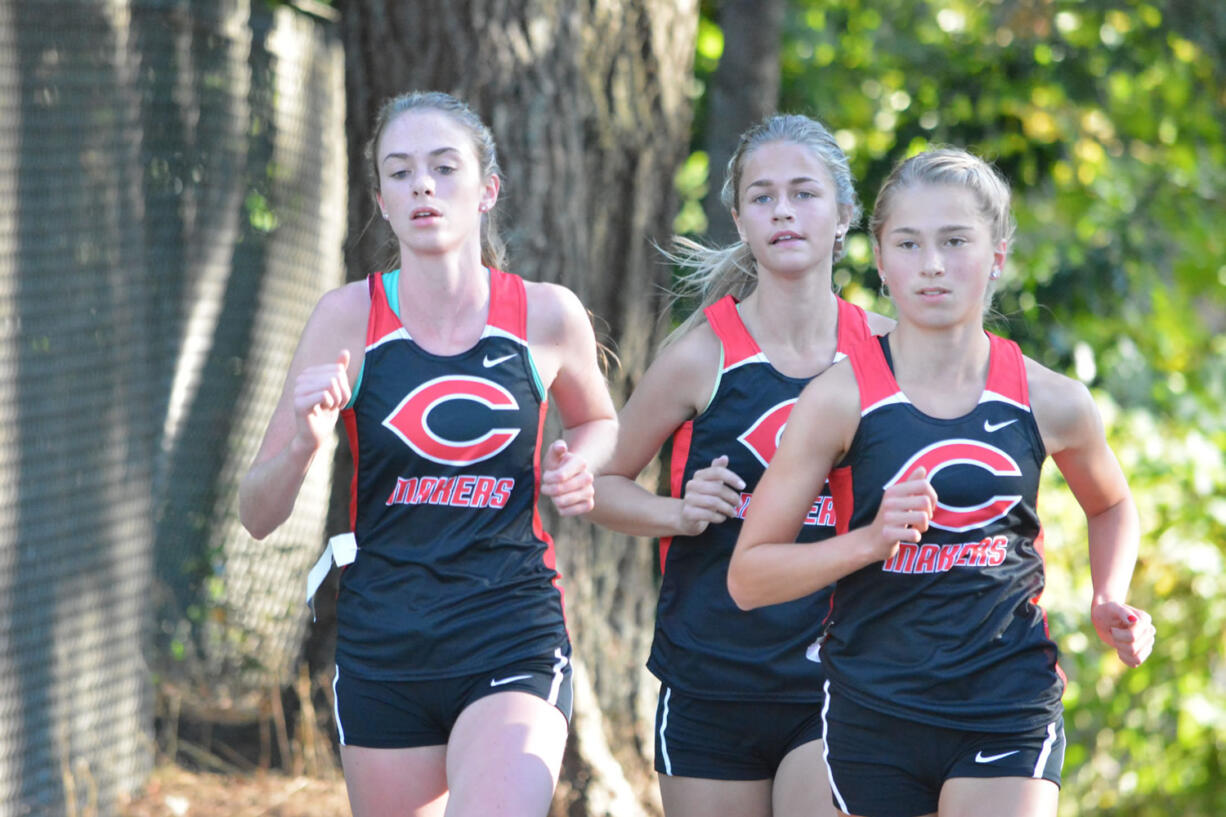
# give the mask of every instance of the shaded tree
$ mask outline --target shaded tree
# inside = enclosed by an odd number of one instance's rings
[[[719,37],[722,42],[717,65],[706,84],[701,146],[706,151],[711,180],[703,202],[708,238],[716,244],[723,245],[736,239],[735,228],[727,209],[720,198],[724,170],[734,150],[739,135],[751,125],[777,110],[781,78],[779,59],[783,24],[787,3],[783,0],[722,0],[718,4],[717,16]]]

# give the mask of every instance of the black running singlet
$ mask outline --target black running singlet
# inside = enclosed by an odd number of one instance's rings
[[[861,419],[847,457],[829,477],[841,532],[868,524],[875,518],[883,490],[923,465],[940,503],[920,544],[903,543],[891,559],[870,565],[837,581],[828,635],[820,651],[830,683],[846,696],[872,710],[938,726],[985,731],[1021,731],[1050,723],[1060,714],[1063,679],[1039,598],[1045,585],[1042,534],[1035,506],[1040,473],[1046,454],[1030,406],[1023,357],[1016,344],[992,334],[988,380],[976,408],[959,419],[938,419],[922,414],[907,398],[892,375],[887,339],[861,345],[849,356],[860,391]]]
[[[726,700],[820,701],[823,679],[814,646],[829,611],[830,594],[828,588],[799,600],[746,612],[737,608],[726,587],[727,567],[754,489],[772,456],[789,415],[808,379],[787,377],[772,367],[740,319],[735,300],[729,295],[706,309],[707,319],[722,345],[722,368],[709,406],[674,433],[670,493],[680,498],[691,476],[721,454],[729,457],[728,467],[746,482],[735,517],[709,526],[700,535],[661,539],[660,557],[663,576],[649,669],[666,684],[698,697]],[[857,343],[872,337],[863,310],[838,298],[837,361]],[[834,535],[834,507],[827,490],[815,500],[800,535],[800,541],[814,541]]]
[[[351,517],[358,550],[355,562],[342,572],[337,605],[338,629],[337,664],[348,673],[373,680],[414,680],[453,677],[505,665],[524,656],[548,655],[567,641],[552,543],[537,513],[541,435],[547,403],[526,342],[526,296],[522,278],[491,269],[488,324],[476,345],[459,355],[438,356],[415,344],[395,311],[397,272],[370,277],[371,304],[364,364],[354,398],[342,414],[354,459]]]

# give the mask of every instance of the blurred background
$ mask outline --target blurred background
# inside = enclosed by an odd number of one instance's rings
[[[994,161],[1013,183],[1019,228],[990,325],[1036,359],[1090,386],[1139,504],[1145,533],[1131,602],[1154,613],[1160,639],[1150,662],[1130,672],[1098,643],[1088,619],[1090,591],[1083,517],[1052,467],[1041,494],[1050,571],[1044,601],[1069,680],[1063,815],[1226,814],[1226,563],[1226,7],[1216,0],[845,0],[649,0],[473,2],[466,0],[0,0],[0,384],[0,798],[0,815],[209,814],[184,775],[203,774],[232,791],[254,776],[314,793],[314,780],[340,785],[329,699],[333,624],[326,584],[313,623],[303,601],[303,577],[328,535],[345,529],[349,452],[318,458],[290,521],[265,542],[253,542],[237,522],[236,484],[255,453],[304,321],[321,292],[371,272],[388,237],[374,211],[360,154],[380,102],[413,87],[452,91],[469,101],[496,132],[505,174],[501,208],[513,272],[571,286],[592,310],[599,334],[619,358],[608,373],[618,402],[632,389],[673,318],[664,295],[673,274],[653,247],[679,232],[722,244],[732,236],[717,194],[737,134],[776,109],[811,114],[827,123],[849,155],[866,211],[894,162],[933,143],[962,145]],[[650,761],[656,683],[644,669],[658,585],[652,543],[554,520],[576,660],[576,710],[555,815],[658,815]],[[887,313],[863,231],[834,275],[844,297]],[[340,799],[292,806],[281,788],[242,814],[334,814]]]

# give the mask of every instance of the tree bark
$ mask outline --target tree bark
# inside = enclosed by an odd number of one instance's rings
[[[564,283],[574,290],[594,314],[597,330],[621,360],[609,373],[618,403],[641,374],[664,327],[657,320],[670,273],[651,245],[666,242],[677,203],[672,180],[686,149],[691,117],[688,89],[698,10],[694,0],[618,0],[579,4],[557,1],[352,0],[342,8],[346,57],[351,183],[364,186],[351,197],[347,259],[351,279],[371,271],[382,240],[367,187],[362,151],[378,107],[386,98],[410,89],[444,90],[467,100],[494,130],[505,177],[500,206],[510,251],[509,269],[529,279]],[[659,811],[649,760],[656,686],[643,667],[651,637],[657,582],[650,544],[596,529],[585,523],[553,524],[563,578],[568,623],[575,645],[576,703],[571,737],[554,813],[631,815]]]
[[[704,148],[709,160],[709,186],[703,205],[708,224],[708,238],[722,246],[736,239],[735,228],[727,209],[720,199],[725,170],[740,133],[777,109],[780,87],[780,47],[786,0],[724,0],[720,5],[719,24],[724,36],[724,50],[708,89],[708,106]]]

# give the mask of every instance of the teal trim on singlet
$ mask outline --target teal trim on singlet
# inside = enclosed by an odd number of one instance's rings
[[[545,389],[536,366],[534,358],[532,354],[530,346],[525,342],[524,346],[530,371],[537,393],[539,399],[544,400],[548,397]]]
[[[399,318],[401,317],[399,306],[399,298],[398,281],[401,269],[397,269],[383,275],[383,284],[385,297],[392,312]]]
[[[390,309],[400,319],[398,283],[400,268],[383,274],[384,294]],[[525,341],[525,347],[530,370],[539,398],[544,400],[547,394],[530,348]],[[353,388],[350,399],[344,408],[352,409],[356,401],[362,383],[365,366],[365,354],[363,349],[363,361]],[[717,376],[715,387],[711,396],[712,400],[719,385],[719,377]],[[721,371],[723,361],[721,348]]]
[[[347,404],[344,407],[344,409],[352,409],[356,401],[363,379],[365,364],[365,356],[363,353],[363,361],[357,378],[351,392],[351,397]]]
[[[384,275],[384,281],[385,293],[389,306],[399,319],[400,315],[398,297],[398,280],[400,269]],[[539,399],[544,400],[547,395],[538,371],[530,348],[525,339],[524,346],[526,350],[529,366]],[[489,274],[489,268],[485,267],[487,274]]]
[[[400,270],[396,269],[383,275],[383,281],[385,297],[393,313],[399,318],[400,316],[398,296],[398,281]],[[359,374],[352,390],[350,401],[346,404],[345,409],[352,409],[358,396],[362,382],[365,368],[365,349],[363,349],[363,359]]]

